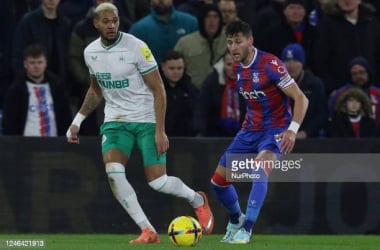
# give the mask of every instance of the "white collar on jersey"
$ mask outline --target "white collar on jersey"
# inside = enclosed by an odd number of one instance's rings
[[[247,68],[251,67],[251,66],[255,60],[257,56],[257,50],[254,46],[253,49],[253,55],[251,60],[249,64],[245,65],[242,63],[241,64],[243,68]]]

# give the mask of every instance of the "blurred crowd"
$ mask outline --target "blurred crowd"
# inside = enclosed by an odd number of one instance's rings
[[[245,114],[244,102],[236,90],[236,80],[232,70],[233,60],[227,49],[223,27],[232,20],[240,19],[250,23],[254,36],[254,45],[259,49],[272,53],[285,62],[288,70],[309,100],[309,107],[304,121],[297,135],[298,138],[339,137],[367,138],[380,136],[380,35],[380,1],[360,0],[144,0],[1,0],[0,5],[0,31],[3,37],[0,41],[0,105],[1,131],[3,135],[40,136],[59,136],[63,135],[82,102],[89,85],[89,74],[83,58],[83,48],[99,37],[92,23],[93,11],[96,6],[104,2],[114,3],[119,9],[121,31],[130,33],[147,43],[159,65],[167,95],[166,129],[169,136],[231,137],[238,131]],[[98,111],[89,116],[82,125],[81,135],[99,135],[99,126],[104,118],[101,106]]]

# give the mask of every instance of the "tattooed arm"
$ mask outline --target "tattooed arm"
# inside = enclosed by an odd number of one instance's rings
[[[103,97],[101,89],[97,82],[96,78],[95,77],[91,77],[90,82],[91,80],[90,86],[86,94],[85,98],[79,111],[74,118],[72,123],[69,128],[66,134],[67,140],[70,143],[74,143],[79,144],[79,140],[78,135],[81,123],[90,113],[94,111],[101,101]]]
[[[92,112],[94,111],[101,101],[103,97],[100,86],[99,86],[95,77],[91,76],[90,82],[90,86],[87,92],[83,103],[79,111],[79,113],[86,117]]]

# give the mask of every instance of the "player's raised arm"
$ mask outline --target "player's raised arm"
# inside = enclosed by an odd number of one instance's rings
[[[293,84],[281,90],[294,101],[293,114],[293,118],[291,123],[286,131],[277,136],[277,139],[281,139],[280,149],[282,153],[286,154],[290,153],[293,149],[295,142],[296,135],[306,113],[308,105],[308,99],[304,94],[299,88],[297,84]]]
[[[74,118],[72,123],[69,128],[66,134],[68,142],[70,143],[74,143],[79,144],[79,140],[78,135],[80,127],[80,126],[83,121],[90,113],[94,111],[101,101],[103,97],[101,90],[99,86],[95,77],[91,76],[90,81],[91,81],[90,86],[86,94],[85,98],[79,111]]]
[[[159,73],[158,69],[143,76],[144,81],[148,86],[152,90],[154,98],[154,107],[156,119],[156,132],[155,137],[157,149],[158,156],[167,151],[169,147],[169,142],[165,132],[165,124],[166,102],[166,94],[163,82]]]

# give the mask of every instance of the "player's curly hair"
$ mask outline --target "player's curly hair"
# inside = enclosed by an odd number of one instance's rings
[[[371,102],[369,98],[365,92],[358,88],[354,87],[347,89],[338,99],[335,106],[335,111],[339,112],[348,113],[346,103],[349,98],[354,98],[358,100],[361,104],[361,115],[369,117],[371,117],[373,113],[372,111]]]

